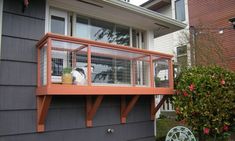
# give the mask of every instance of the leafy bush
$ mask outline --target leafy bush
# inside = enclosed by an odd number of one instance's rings
[[[70,74],[72,70],[72,68],[68,67],[63,69],[63,74]]]
[[[218,136],[227,135],[227,131],[228,131],[231,124],[234,123],[235,117],[234,118],[235,106],[235,73],[229,71],[219,67],[195,67],[191,68],[188,68],[182,71],[176,79],[175,83],[176,89],[176,94],[173,98],[173,102],[176,108],[177,119],[182,120],[191,127],[199,135]]]

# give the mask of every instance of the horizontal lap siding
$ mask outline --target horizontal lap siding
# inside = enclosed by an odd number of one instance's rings
[[[37,41],[25,39],[21,39],[13,37],[5,36],[3,36],[2,39],[3,40],[2,45],[2,49],[1,47],[2,54],[1,58],[4,60],[17,61],[27,62],[36,63],[36,57],[37,57],[36,53],[36,49],[35,45],[37,42]]]
[[[37,68],[35,43],[44,35],[45,17],[45,1],[36,0],[30,1],[29,6],[23,14],[22,11],[22,0],[4,0],[3,22],[2,41],[2,51],[0,67],[0,141],[55,141],[92,141],[96,140],[109,141],[149,141],[154,139],[153,134],[153,121],[150,120],[150,96],[145,96],[141,97],[134,108],[129,114],[127,118],[127,124],[120,124],[120,96],[105,96],[102,103],[95,116],[93,122],[93,128],[85,128],[85,96],[54,96],[46,119],[46,128],[44,133],[36,133],[36,95],[35,97]],[[106,130],[110,128],[115,130],[113,134],[108,134]]]
[[[59,96],[52,99],[52,103],[46,120],[46,132],[50,131],[63,130],[75,129],[80,128],[85,128],[85,97],[80,96],[76,97],[69,98],[62,100],[64,97]],[[17,103],[23,107],[22,109],[10,109],[12,110],[2,109],[0,111],[0,135],[11,135],[32,133],[35,132],[36,124],[36,111],[33,105],[27,105],[30,106],[26,108],[26,105],[21,103],[20,101],[16,101],[13,105]],[[118,96],[106,96],[103,102],[97,112],[93,121],[93,127],[105,126],[116,125],[120,124],[120,97]],[[150,117],[149,108],[149,97],[141,97],[137,104],[129,114],[127,120],[127,124],[149,121]],[[124,127],[125,124],[121,124]],[[135,130],[140,130],[138,129],[132,129]],[[146,103],[142,102],[145,101]]]
[[[0,137],[0,140],[7,141],[56,141],[88,141],[119,141],[154,141],[154,139],[152,136],[153,125],[151,121],[146,121],[144,122],[132,123],[123,125],[119,124],[112,125],[108,126],[101,126],[90,128],[71,129],[67,130],[63,130],[51,131],[39,134],[30,133],[26,134],[21,134],[14,136],[4,136]],[[106,133],[108,128],[114,129],[114,133],[110,134]]]

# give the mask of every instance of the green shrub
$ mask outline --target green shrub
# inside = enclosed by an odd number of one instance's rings
[[[176,79],[175,83],[176,89],[176,94],[173,98],[173,102],[176,108],[177,120],[183,120],[193,129],[194,133],[198,133],[199,136],[203,134],[209,136],[221,136],[225,135],[230,128],[230,126],[234,121],[235,97],[235,74],[232,72],[219,67],[195,67],[191,68],[188,68],[182,71]]]
[[[68,67],[63,69],[63,74],[66,74],[71,73],[72,69],[73,68]]]

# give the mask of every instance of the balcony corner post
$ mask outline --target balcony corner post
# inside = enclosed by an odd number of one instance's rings
[[[150,55],[150,85],[153,89],[154,87],[154,70],[153,61],[153,57],[154,56]]]
[[[88,81],[87,79],[88,83],[88,86],[91,86],[92,81],[91,83],[92,80],[91,79],[92,75],[91,77],[92,74],[91,69],[91,49],[90,45],[88,45],[87,50],[87,65],[88,63],[87,68],[88,66],[87,71],[87,75],[88,73],[87,77]]]
[[[47,42],[47,87],[50,87],[51,83],[51,62],[52,64],[51,58],[52,60],[51,55],[52,41],[50,37],[48,37]]]
[[[173,89],[174,89],[174,76],[173,71],[174,73],[173,63],[171,59],[169,59],[168,62],[169,68],[169,72],[168,76],[169,80],[169,87]]]

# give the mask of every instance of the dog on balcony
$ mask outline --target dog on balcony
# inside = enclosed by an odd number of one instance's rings
[[[87,66],[83,67],[81,67],[73,69],[71,73],[73,77],[73,84],[76,85],[86,85],[87,83]],[[92,73],[94,69],[94,68],[92,65],[91,70]]]

